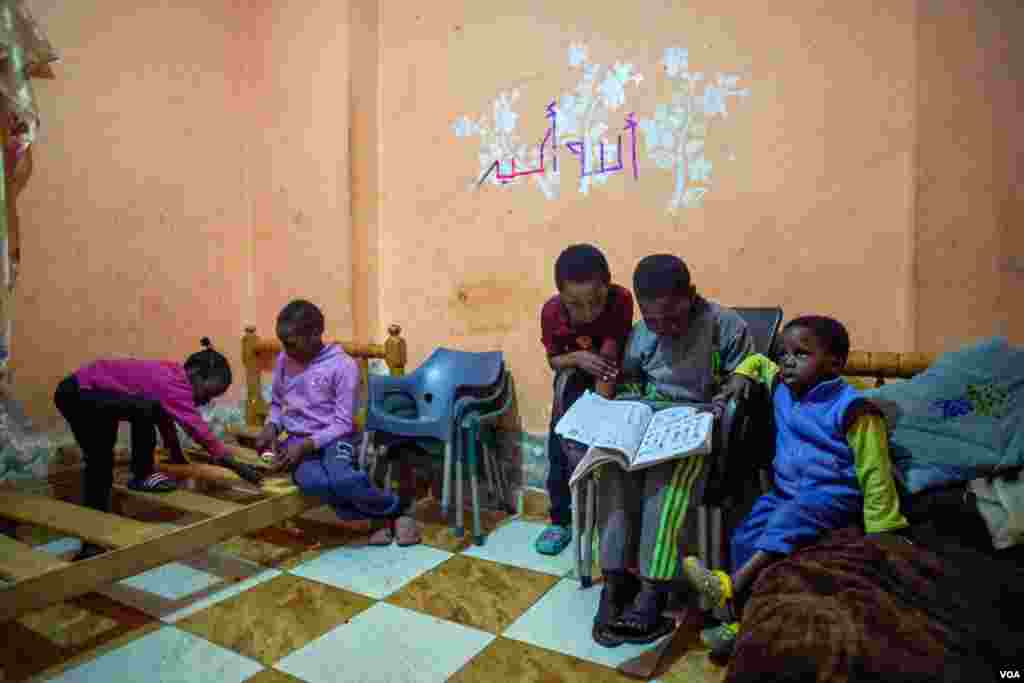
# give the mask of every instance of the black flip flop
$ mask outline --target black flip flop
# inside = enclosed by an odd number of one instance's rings
[[[634,644],[646,644],[651,643],[673,632],[677,628],[675,619],[664,617],[660,617],[655,623],[649,626],[630,621],[618,620],[609,626],[609,630],[614,637],[619,638],[624,642]]]
[[[595,623],[592,630],[592,635],[594,642],[603,647],[610,648],[618,647],[626,641],[611,631],[609,625],[605,624]]]

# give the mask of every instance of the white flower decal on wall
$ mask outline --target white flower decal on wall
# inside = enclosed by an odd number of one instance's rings
[[[749,90],[737,88],[739,75],[718,73],[713,82],[706,82],[703,72],[689,72],[689,52],[685,47],[671,47],[665,50],[662,62],[667,76],[675,82],[671,103],[658,105],[653,118],[641,120],[639,126],[644,134],[647,152],[655,161],[659,168],[675,170],[675,188],[668,204],[669,213],[681,207],[699,206],[708,190],[713,168],[711,161],[705,157],[705,141],[714,120],[728,116],[728,100],[749,96]],[[730,160],[735,158],[730,152]]]
[[[492,114],[475,119],[462,115],[451,126],[456,137],[480,136],[480,176],[470,187],[478,188],[485,183],[501,186],[517,184],[528,176],[549,200],[559,196],[562,165],[579,163],[579,191],[586,196],[594,184],[607,184],[610,175],[623,172],[639,178],[635,128],[641,129],[647,153],[659,168],[675,171],[675,187],[668,204],[669,212],[700,205],[717,169],[705,155],[705,142],[714,119],[727,118],[732,101],[749,96],[749,90],[737,88],[741,77],[735,74],[718,73],[707,80],[702,72],[690,71],[689,50],[683,47],[667,47],[661,61],[667,76],[673,83],[671,101],[657,105],[653,117],[637,120],[632,113],[609,116],[625,106],[629,84],[638,87],[644,79],[629,62],[616,62],[608,68],[590,61],[587,46],[576,41],[568,47],[568,67],[581,71],[576,87],[552,100],[543,114],[548,123],[543,140],[522,141],[517,131],[520,114],[513,109],[520,94],[518,90],[501,91],[493,102]],[[727,160],[735,160],[735,154],[730,151]]]

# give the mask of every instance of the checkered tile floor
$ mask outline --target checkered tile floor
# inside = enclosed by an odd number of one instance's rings
[[[440,518],[436,503],[424,502],[416,514],[424,524],[424,545],[406,548],[366,546],[367,529],[334,525],[321,509],[289,525],[226,541],[198,556],[154,569],[104,590],[0,625],[0,666],[5,667],[2,680],[107,681],[163,681],[232,683],[441,681],[722,681],[725,671],[709,659],[691,627],[654,646],[598,647],[589,636],[600,588],[581,590],[571,575],[569,551],[554,559],[536,554],[532,547],[544,521],[489,515],[485,520],[490,532],[482,548],[452,536]],[[57,555],[75,551],[76,540],[41,537],[28,540]]]

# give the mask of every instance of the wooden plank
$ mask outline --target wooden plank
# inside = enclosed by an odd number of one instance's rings
[[[293,493],[270,497],[229,513],[202,520],[143,541],[133,546],[118,549],[23,580],[0,589],[0,623],[16,618],[22,614],[90,592],[100,587],[178,559],[185,558],[226,539],[268,527],[322,505],[322,500]]]
[[[107,548],[120,548],[139,543],[163,532],[159,527],[112,514],[104,513],[82,506],[75,505],[47,497],[28,495],[15,492],[2,492],[0,496],[0,516],[20,522],[54,529]]]
[[[18,581],[36,576],[45,572],[63,567],[70,564],[45,551],[38,551],[31,547],[7,536],[0,534],[0,577],[10,580]]]
[[[118,494],[145,501],[154,505],[190,513],[195,513],[206,516],[215,516],[232,512],[245,506],[232,502],[194,493],[184,490],[180,490],[164,493],[152,493],[134,490],[124,485],[114,485],[114,491]]]

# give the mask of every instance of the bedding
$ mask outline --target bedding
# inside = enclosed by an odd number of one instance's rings
[[[763,572],[742,614],[741,630],[726,678],[730,683],[761,681],[978,681],[999,679],[998,670],[1021,668],[1022,645],[1018,634],[1024,631],[1021,609],[1009,605],[1024,604],[1024,569],[1019,551],[1009,554],[984,551],[942,531],[931,521],[914,525],[905,537],[888,534],[872,537],[853,527],[833,532],[819,544],[799,551]]]
[[[905,382],[895,382],[863,393],[885,412],[890,426],[890,446],[897,475],[911,494],[952,481],[966,481],[1004,469],[1024,465],[1024,349],[1010,345],[1005,337],[993,337],[942,355],[924,372]]]

